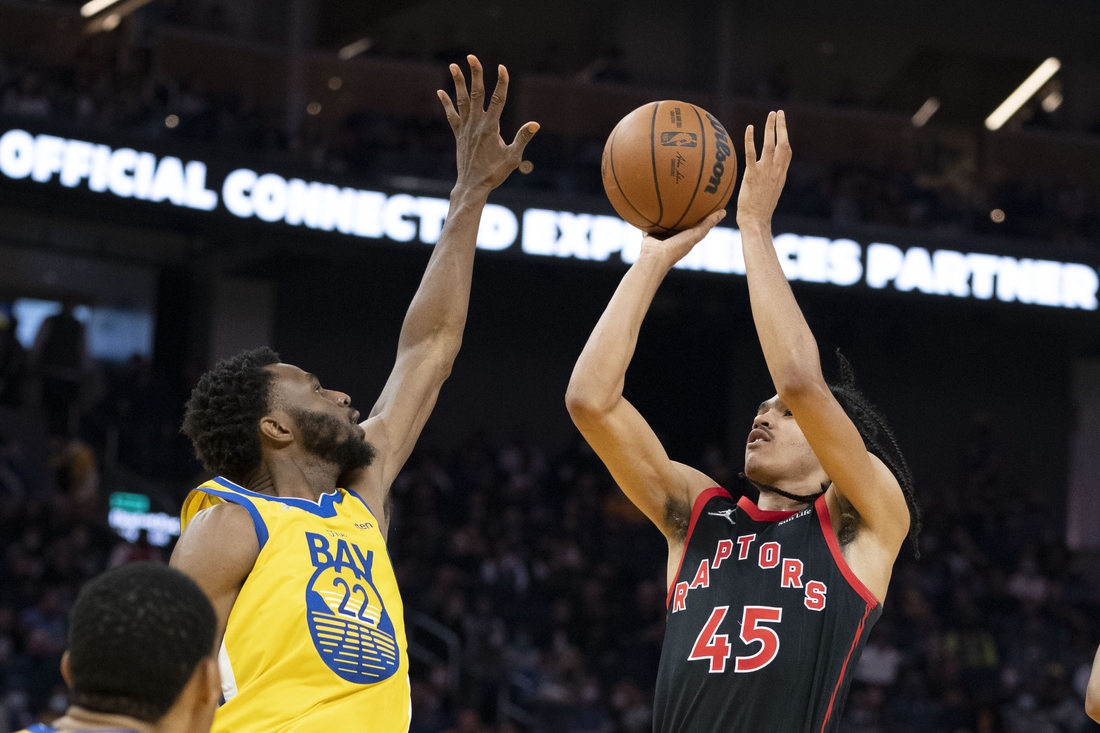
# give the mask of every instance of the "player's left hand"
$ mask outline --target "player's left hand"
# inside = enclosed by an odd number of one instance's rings
[[[506,100],[509,78],[506,67],[498,65],[498,80],[486,110],[485,103],[485,91],[482,66],[476,56],[468,55],[471,78],[469,88],[459,66],[452,63],[449,68],[455,84],[457,108],[445,91],[439,89],[437,93],[456,138],[458,175],[456,188],[466,186],[483,189],[487,191],[499,186],[521,163],[523,150],[540,126],[535,122],[528,122],[520,128],[511,144],[506,144],[500,135],[499,121]]]
[[[784,185],[792,154],[788,138],[784,111],[769,113],[766,124],[762,151],[759,160],[756,155],[753,125],[747,126],[745,136],[745,168],[737,205],[737,221],[742,228],[753,223],[770,222]]]

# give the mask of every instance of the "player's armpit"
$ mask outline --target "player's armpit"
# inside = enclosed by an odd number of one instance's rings
[[[858,429],[822,380],[799,388],[781,390],[779,396],[791,412],[834,487],[848,500],[860,515],[860,531],[871,530],[883,547],[892,548],[895,557],[908,534],[910,523],[909,509],[898,481],[882,461],[869,452]]]
[[[194,579],[211,600],[217,614],[218,626],[215,647],[220,647],[229,615],[244,582],[254,566],[260,550],[255,528],[248,512],[244,507],[225,502],[199,512],[188,524],[176,545],[170,561],[170,566],[185,573]]]
[[[589,444],[604,463],[619,486],[628,497],[665,535],[674,544],[683,540],[687,529],[684,517],[690,517],[693,502],[702,491],[716,484],[700,471],[670,459],[652,429],[633,405],[621,396],[609,409],[596,408],[571,394],[567,399],[567,405],[574,422]]]

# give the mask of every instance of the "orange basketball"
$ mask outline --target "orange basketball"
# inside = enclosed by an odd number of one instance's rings
[[[723,208],[729,200],[736,180],[737,166],[730,139],[721,123],[712,115],[696,105],[678,101],[660,101],[647,104],[631,112],[616,125],[605,146],[602,161],[602,177],[605,190],[616,211],[624,220],[647,233],[662,234],[690,228],[718,209]]]

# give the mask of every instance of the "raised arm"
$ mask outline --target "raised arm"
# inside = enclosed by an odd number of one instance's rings
[[[457,140],[457,182],[451,194],[448,215],[421,282],[407,312],[400,335],[395,366],[368,418],[362,423],[367,439],[377,449],[377,461],[350,487],[361,493],[377,514],[384,506],[390,485],[413,449],[458,353],[467,314],[476,242],[481,214],[490,191],[499,186],[520,163],[523,150],[539,127],[532,121],[521,127],[510,146],[499,135],[499,119],[506,99],[509,78],[505,66],[498,67],[498,83],[486,109],[482,67],[475,56],[468,56],[471,74],[470,90],[457,63],[449,66],[456,87],[457,109],[443,90],[437,92]]]
[[[633,355],[642,321],[660,284],[672,266],[692,249],[726,213],[720,210],[700,224],[663,241],[647,236],[643,241],[640,256],[625,275],[585,346],[572,373],[566,397],[567,408],[576,426],[605,464],[622,490],[669,539],[671,544],[682,540],[692,501],[701,491],[715,483],[698,471],[670,460],[650,426],[622,394],[626,372]]]
[[[783,186],[791,155],[784,114],[780,112],[768,115],[761,157],[757,160],[752,126],[746,128],[746,166],[738,203],[738,222],[741,232],[752,311],[761,346],[778,396],[787,405],[832,483],[830,505],[835,512],[837,492],[859,512],[861,518],[860,533],[869,530],[874,542],[868,553],[874,556],[865,566],[885,567],[886,577],[909,529],[910,515],[899,483],[879,459],[868,452],[860,434],[830,390],[822,374],[817,344],[793,295],[777,257],[771,237],[771,218]],[[880,578],[862,578],[882,598],[886,583]]]

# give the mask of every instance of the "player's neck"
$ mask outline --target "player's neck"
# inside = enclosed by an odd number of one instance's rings
[[[796,511],[804,509],[809,506],[810,502],[801,502],[782,496],[765,491],[761,491],[757,503],[758,508],[764,511]]]
[[[325,494],[332,493],[336,488],[337,479],[339,475],[337,467],[309,456],[297,455],[280,455],[266,456],[258,469],[247,483],[247,488],[258,493],[284,498],[300,498],[316,502]]]
[[[78,706],[70,706],[65,715],[52,723],[52,727],[60,733],[67,733],[71,731],[133,731],[137,733],[156,733],[158,729],[156,725],[125,716],[113,714],[108,714],[87,710]]]

